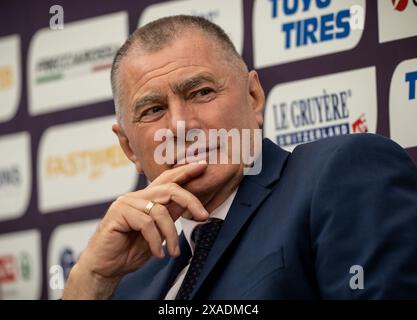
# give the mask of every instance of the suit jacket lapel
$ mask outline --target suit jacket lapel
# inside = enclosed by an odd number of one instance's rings
[[[246,176],[241,183],[238,191],[224,222],[215,242],[211,250],[195,287],[191,296],[192,299],[196,294],[216,264],[242,228],[249,219],[255,212],[264,199],[268,196],[271,191],[268,187],[277,180],[280,176],[289,153],[283,150],[266,138],[263,143],[263,166],[260,174],[255,176]]]

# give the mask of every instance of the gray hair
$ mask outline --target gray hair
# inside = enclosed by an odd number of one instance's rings
[[[225,58],[240,70],[248,71],[246,65],[242,58],[236,50],[232,42],[229,37],[222,28],[206,19],[199,16],[179,15],[162,18],[149,23],[135,30],[128,38],[116,53],[111,70],[111,85],[114,99],[117,121],[121,124],[121,114],[120,109],[121,105],[120,92],[120,84],[118,80],[119,70],[120,65],[123,58],[128,55],[132,48],[136,48],[147,53],[154,53],[164,48],[170,44],[186,31],[191,30],[198,30],[209,36],[214,40],[213,44],[219,47]]]

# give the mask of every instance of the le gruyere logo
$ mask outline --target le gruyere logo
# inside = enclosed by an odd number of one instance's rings
[[[282,147],[290,151],[299,144],[313,141],[324,138],[352,133],[375,132],[377,115],[375,67],[361,69],[323,76],[281,84],[272,89],[267,99],[264,130],[266,136]]]

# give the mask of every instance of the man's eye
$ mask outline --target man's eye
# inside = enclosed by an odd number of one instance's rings
[[[209,88],[204,88],[200,90],[199,91],[198,93],[203,96],[205,96],[213,92],[213,89]]]
[[[162,108],[157,106],[150,108],[143,113],[142,116],[153,115],[154,115],[160,112],[161,110],[162,112]]]
[[[213,90],[209,88],[203,88],[205,89],[201,89],[199,92],[200,94],[204,96],[204,95],[211,94],[209,93],[213,92]]]
[[[214,90],[210,88],[204,88],[202,89],[201,89],[197,91],[192,95],[196,97],[202,96],[206,96],[214,92]]]
[[[163,107],[155,106],[153,107],[152,107],[143,111],[137,119],[137,121],[142,122],[146,122],[155,120],[160,117],[163,113],[164,109]]]

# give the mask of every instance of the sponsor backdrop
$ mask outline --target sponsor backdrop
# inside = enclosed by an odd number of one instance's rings
[[[0,8],[0,299],[59,299],[70,268],[74,264],[110,203],[120,194],[145,187],[147,179],[136,174],[134,167],[124,156],[110,127],[114,120],[109,74],[112,59],[117,49],[136,27],[163,16],[182,13],[204,16],[224,27],[249,66],[258,70],[266,95],[264,135],[289,151],[299,144],[335,135],[371,132],[390,137],[404,147],[417,163],[417,0],[298,0],[185,0],[181,1],[117,0],[26,1],[2,0]]]

